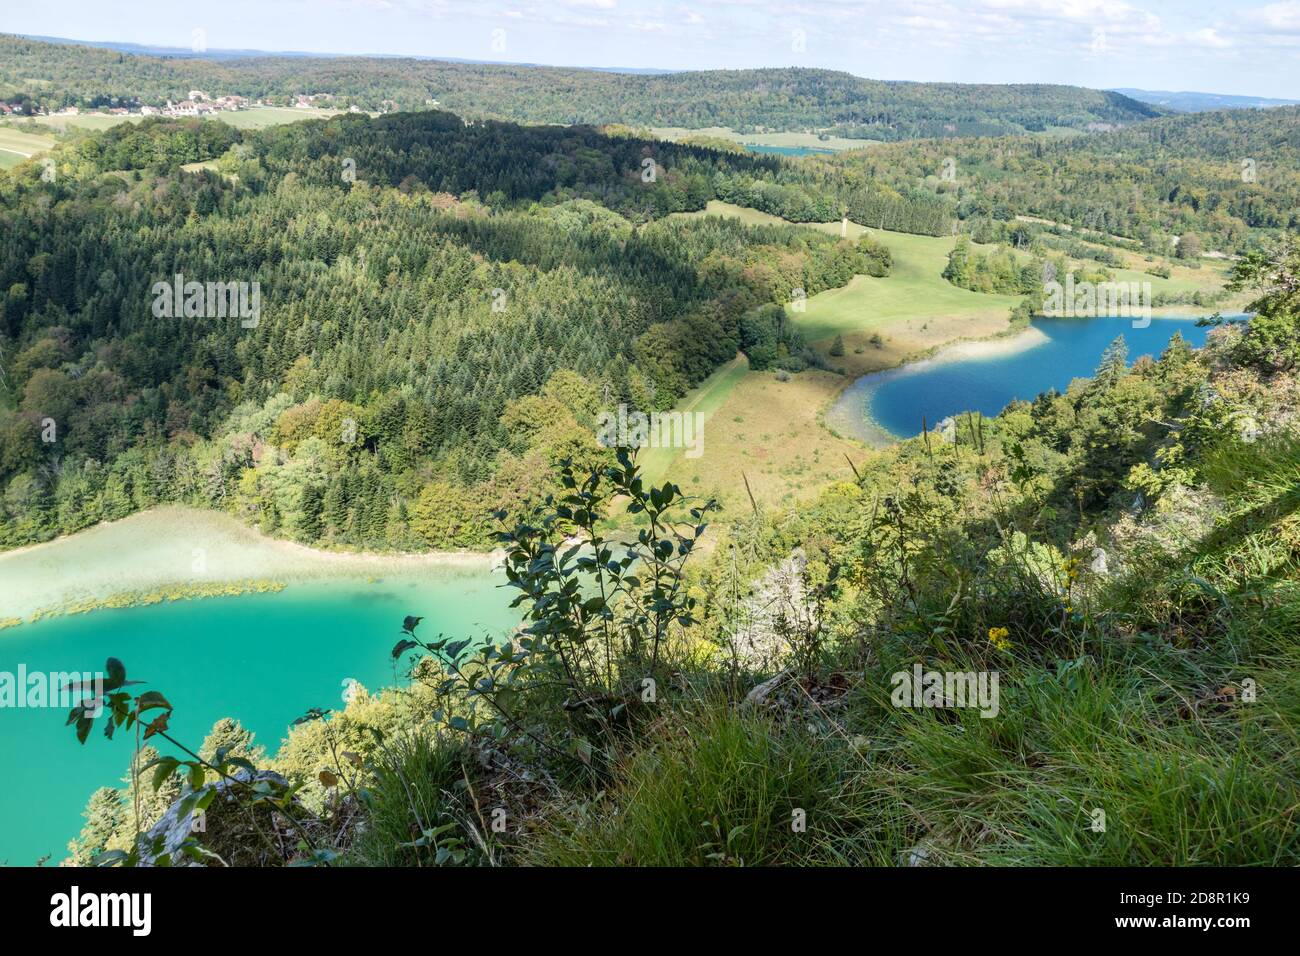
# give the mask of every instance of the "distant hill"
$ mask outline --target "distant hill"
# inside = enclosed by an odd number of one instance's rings
[[[464,116],[560,124],[624,123],[636,126],[700,128],[724,125],[744,134],[761,130],[816,130],[849,137],[882,140],[1000,135],[1068,129],[1081,130],[1127,126],[1170,112],[1119,93],[1056,85],[981,85],[876,81],[837,71],[789,68],[648,74],[551,67],[383,57],[280,55],[248,55],[236,50],[226,59],[145,56],[113,49],[0,35],[0,98],[27,97],[48,108],[97,106],[119,102],[155,104],[185,96],[192,89],[287,102],[297,94],[329,94],[334,105],[378,109],[387,101],[401,109],[424,109],[433,101]]]
[[[40,35],[24,35],[17,37],[49,44],[84,46],[143,56],[166,58],[223,60],[274,57],[316,58],[321,59],[354,56],[347,54],[295,51],[272,51],[249,49],[209,48],[199,52],[191,48],[140,44],[118,41],[87,41]],[[407,57],[384,54],[365,54],[366,59],[395,59],[440,60],[444,62],[509,65],[498,61],[453,57]],[[654,68],[639,68],[575,67],[575,69],[587,69],[597,72],[614,72],[653,75],[668,73],[674,71]]]
[[[1004,224],[1019,216],[1035,217],[1104,236],[1122,236],[1141,244],[1147,252],[1167,254],[1171,237],[1193,231],[1209,250],[1244,253],[1258,237],[1254,231],[1300,232],[1300,105],[1266,110],[1240,109],[1176,114],[1110,132],[1050,139],[1025,137],[896,143],[839,154],[818,164],[843,168],[843,176],[887,185],[900,192],[922,180],[944,189],[939,172],[950,159],[961,187],[956,213],[982,242],[1011,241]]]
[[[1197,112],[1227,109],[1267,108],[1291,105],[1300,105],[1300,100],[1194,92],[1153,91],[1130,88],[1120,88],[1113,91],[1142,102],[1181,112]]]

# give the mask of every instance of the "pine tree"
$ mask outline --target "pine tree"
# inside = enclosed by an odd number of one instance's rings
[[[1126,341],[1121,334],[1111,342],[1104,351],[1096,372],[1096,382],[1100,387],[1107,388],[1111,387],[1115,384],[1126,374],[1128,350]]]

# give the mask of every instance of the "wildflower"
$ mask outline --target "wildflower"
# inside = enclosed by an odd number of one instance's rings
[[[1009,630],[1005,627],[995,627],[988,630],[988,639],[998,651],[1008,651],[1014,646],[1009,639]]]

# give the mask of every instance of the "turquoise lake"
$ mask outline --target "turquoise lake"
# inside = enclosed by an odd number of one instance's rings
[[[819,154],[832,154],[836,151],[826,148],[783,146],[776,146],[745,144],[745,149],[751,153],[798,157]]]
[[[162,690],[175,708],[169,732],[196,749],[219,717],[236,717],[272,753],[293,720],[312,707],[342,709],[345,683],[353,678],[371,690],[401,682],[389,657],[406,614],[423,615],[420,635],[504,636],[520,618],[508,605],[516,592],[499,587],[506,577],[486,571],[457,569],[370,581],[347,579],[293,586],[280,593],[216,598],[55,618],[0,631],[0,670],[16,674],[20,663],[29,671],[101,671],[110,654],[125,662],[129,678],[148,681],[138,689]],[[80,831],[84,805],[96,787],[119,784],[129,766],[134,737],[120,734],[111,742],[102,736],[100,721],[83,747],[65,724],[66,708],[0,708],[0,863],[29,866],[48,853],[53,866],[66,855],[66,843]]]
[[[1039,343],[1020,349],[1007,339],[1008,351],[980,356],[960,355],[960,349],[859,378],[840,396],[828,416],[835,426],[869,442],[882,430],[896,437],[909,437],[921,433],[923,417],[931,428],[947,416],[971,410],[994,416],[1015,399],[1031,400],[1041,393],[1054,389],[1064,391],[1072,379],[1093,375],[1107,346],[1121,334],[1127,343],[1130,364],[1141,355],[1159,356],[1176,332],[1196,348],[1203,344],[1210,329],[1197,326],[1195,318],[1153,318],[1146,328],[1134,328],[1132,318],[1034,318],[1031,324]]]

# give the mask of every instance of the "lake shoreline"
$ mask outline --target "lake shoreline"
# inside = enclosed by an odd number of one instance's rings
[[[0,622],[7,624],[99,609],[280,589],[292,584],[347,579],[418,575],[442,576],[481,573],[492,568],[498,557],[486,552],[365,552],[329,551],[266,536],[223,513],[167,504],[48,541],[0,553]]]
[[[866,401],[855,399],[854,395],[876,387],[894,377],[919,371],[931,366],[963,361],[995,359],[1017,354],[1049,343],[1052,339],[1036,326],[1030,324],[1022,327],[1011,327],[988,336],[954,339],[911,354],[894,364],[858,375],[847,382],[821,412],[821,422],[834,434],[861,442],[872,450],[880,450],[914,436],[897,435],[871,417]],[[1193,309],[1180,311],[1165,309],[1152,311],[1152,322],[1205,318],[1218,310]],[[1048,319],[1057,317],[1035,315],[1033,319]]]
[[[916,368],[931,363],[995,357],[1012,354],[1044,344],[1049,337],[1031,325],[1021,328],[1011,327],[987,336],[968,338],[956,338],[910,354],[897,363],[861,374],[848,381],[835,395],[820,414],[823,424],[834,434],[858,441],[876,451],[907,439],[886,429],[873,419],[864,406],[855,416],[848,413],[846,406],[854,389],[865,388],[868,380],[873,384],[882,376]]]

